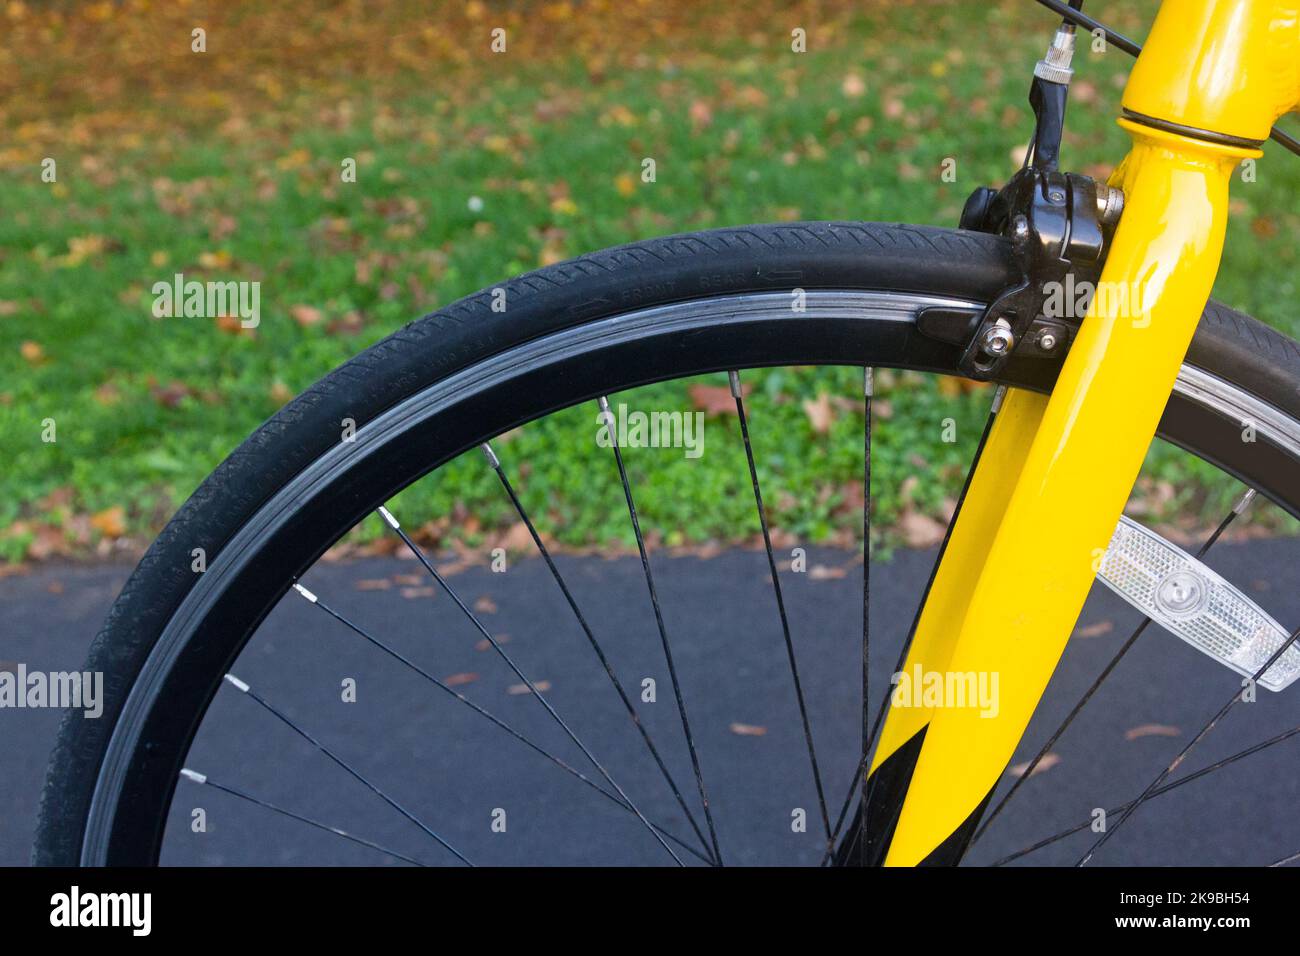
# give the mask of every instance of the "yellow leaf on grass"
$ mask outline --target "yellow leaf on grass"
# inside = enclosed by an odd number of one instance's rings
[[[42,347],[37,343],[33,341],[24,341],[20,347],[20,353],[25,360],[30,364],[34,365],[41,364],[45,359],[45,354]]]
[[[858,98],[865,94],[866,90],[866,86],[865,82],[861,76],[855,73],[852,73],[845,76],[842,82],[841,87],[842,92],[846,97],[853,98]]]
[[[310,327],[320,322],[323,317],[322,311],[314,306],[299,304],[290,307],[290,315],[301,327]]]
[[[124,508],[120,506],[114,506],[93,515],[90,520],[91,526],[108,538],[118,538],[126,533]]]

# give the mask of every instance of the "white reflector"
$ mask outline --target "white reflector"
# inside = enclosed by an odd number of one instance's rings
[[[1253,676],[1291,636],[1276,621],[1231,583],[1163,537],[1124,516],[1117,526],[1097,577],[1142,613],[1194,647],[1242,675]],[[1272,691],[1280,691],[1300,676],[1300,642],[1296,642],[1261,678],[1258,684]]]

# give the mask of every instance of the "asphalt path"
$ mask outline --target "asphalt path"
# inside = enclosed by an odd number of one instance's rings
[[[282,602],[241,656],[233,672],[476,864],[672,863],[638,817],[592,787],[613,788],[460,610],[408,560],[377,558],[318,565],[304,583],[377,639],[583,775],[590,785],[552,763],[434,684],[292,594]],[[731,865],[817,863],[824,839],[821,813],[763,552],[734,549],[709,558],[652,556],[667,632],[724,862]],[[984,864],[1135,797],[1239,686],[1239,677],[1158,628],[1150,628],[967,859]],[[503,574],[472,566],[447,580],[642,814],[693,847],[701,845],[544,564],[533,559],[514,561]],[[1300,740],[1298,736],[1150,801],[1102,849],[1097,864],[1244,865],[1267,863],[1300,850]],[[187,765],[218,781],[431,864],[455,862],[437,843],[249,698],[228,686],[219,693],[192,748]],[[860,744],[861,564],[850,553],[814,549],[802,574],[783,569],[782,583],[832,823],[847,791]],[[639,560],[560,556],[559,566],[701,830],[708,828]],[[399,861],[207,787],[180,782],[162,860],[169,864],[401,865]],[[129,567],[45,567],[0,580],[0,669],[76,670]],[[61,713],[47,709],[0,709],[0,865],[27,862],[45,763]],[[1014,765],[1031,756],[1137,625],[1139,614],[1098,586],[1090,599]],[[881,702],[934,553],[904,551],[872,567],[872,707]],[[1286,626],[1300,621],[1300,539],[1277,539],[1216,545],[1210,562]],[[1234,707],[1179,776],[1300,724],[1299,686]],[[1071,865],[1096,835],[1084,831],[1023,858],[1022,864]]]

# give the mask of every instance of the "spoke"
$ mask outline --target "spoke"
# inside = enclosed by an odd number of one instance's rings
[[[225,680],[282,722],[396,810],[468,866],[474,865],[442,837],[353,767],[253,690],[247,684],[228,672]]]
[[[519,516],[524,523],[540,553],[620,698],[626,710],[706,853],[711,852],[706,839],[686,801],[639,716],[633,703],[596,638],[531,519],[520,501],[497,456],[488,443],[483,443],[482,449],[487,460],[495,472]]]
[[[685,703],[676,671],[648,556],[625,466],[617,440],[617,429],[613,427],[607,399],[601,395],[598,402],[603,421],[609,424],[608,431],[639,551],[673,690],[709,832],[715,861],[722,866],[722,858],[696,747],[689,723]]]
[[[734,398],[765,548],[791,674],[803,729],[828,847],[831,839],[831,829],[823,785],[815,750],[811,727],[799,674],[786,610],[761,493],[738,373],[731,370],[729,377],[731,391]]]
[[[1164,794],[1280,742],[1300,734],[1300,725],[1274,737],[1245,749],[1219,761],[1160,787],[1155,790],[1149,795],[1148,799]],[[1092,823],[1091,818],[1072,827],[1054,834],[995,861],[991,866],[1000,866],[1004,865],[1090,827]],[[1121,812],[1133,806],[1135,800],[1106,811],[1107,816]]]
[[[210,786],[215,789],[278,814],[340,837],[362,846],[372,849],[408,863],[422,867],[427,865],[418,860],[338,828],[325,824],[249,794],[234,787],[221,784],[200,773],[184,767],[180,772],[182,777],[197,784]]]
[[[628,812],[635,813],[633,808],[557,756],[548,751],[478,704],[463,695],[333,608],[299,583],[293,586],[301,596],[377,648],[442,691],[454,698],[514,738],[590,788]],[[706,863],[713,862],[663,827],[654,824],[657,831]]]
[[[1300,860],[1300,852],[1298,852],[1269,864],[1270,868],[1281,867]]]
[[[997,386],[984,427],[940,547],[893,672],[897,673],[903,669],[923,611],[986,444],[1006,391],[1005,386]],[[865,782],[870,763],[870,753],[888,706],[889,695],[885,694],[881,702],[869,734],[863,756],[857,767],[842,804],[833,830],[832,841],[838,838],[854,796],[860,789],[865,790]],[[831,860],[832,852],[827,852],[820,863],[824,866]]]
[[[864,467],[863,488],[864,498],[862,519],[863,523],[863,611],[862,622],[863,632],[861,657],[862,671],[862,733],[860,766],[866,768],[872,735],[867,718],[869,711],[869,613],[871,545],[870,530],[872,420],[872,401],[874,393],[874,377],[872,368],[867,366],[864,370]],[[865,861],[867,849],[867,784],[865,771],[860,770],[857,775],[861,813],[861,824],[859,828],[859,851]],[[831,839],[829,849],[833,849],[833,839]]]
[[[978,842],[1023,783],[1030,778],[1041,761],[1052,749],[1063,734],[1109,676],[1151,622],[1151,618],[1143,617],[1133,632],[1082,696],[1059,726],[1029,762],[1026,768],[989,813],[972,839],[971,846]],[[1196,559],[1202,559],[1231,523],[1248,508],[1256,494],[1255,489],[1249,489],[1215,528],[1196,553]]]
[[[971,847],[980,839],[1023,783],[1029,779],[1041,761],[1051,750],[1066,730],[1090,700],[1152,621],[1144,617],[1129,637],[1082,696],[1062,722],[1029,762],[1024,770],[985,819],[971,841]]]
[[[411,552],[489,643],[501,658],[569,738],[581,751],[605,780],[634,812],[645,827],[679,866],[685,865],[656,829],[592,753],[543,696],[532,681],[523,673],[510,656],[436,569],[418,545],[407,535],[391,512],[381,505],[379,515],[398,535]]]
[[[1114,827],[1107,829],[1076,865],[1081,866],[1086,865],[1100,848],[1132,815],[1136,810],[1169,775],[1174,772],[1190,753],[1218,724],[1235,703],[1241,700],[1244,691],[1237,691],[1183,749],[1121,816]],[[1300,637],[1300,628],[1296,628],[1290,636],[1251,678],[1251,683],[1257,683],[1269,669]]]

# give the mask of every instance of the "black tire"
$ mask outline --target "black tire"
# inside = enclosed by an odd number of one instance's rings
[[[340,534],[396,489],[381,486],[373,456],[355,459],[351,483],[326,483],[307,507],[283,518],[255,548],[240,540],[290,482],[304,482],[338,444],[340,420],[351,417],[361,431],[421,392],[497,357],[540,346],[548,336],[660,305],[791,290],[881,290],[985,302],[1012,280],[1006,242],[987,235],[922,227],[844,222],[754,226],[654,239],[591,254],[505,282],[508,310],[495,312],[487,289],[414,322],[337,368],[266,422],[223,462],[175,515],[133,572],[92,646],[85,669],[104,672],[105,710],[97,721],[66,716],[48,769],[33,859],[37,865],[154,864],[177,770],[223,672],[280,595]],[[563,404],[670,375],[784,362],[889,365],[952,372],[958,349],[922,336],[911,323],[882,328],[810,315],[772,329],[741,324],[724,335],[700,328],[624,350],[622,363],[598,381],[557,360],[541,371],[519,371],[517,381],[542,382],[542,390],[516,388],[466,400],[440,417],[435,440],[424,425],[384,444],[384,474],[403,485],[480,440]],[[1300,346],[1248,317],[1212,303],[1201,324],[1187,362],[1274,410],[1283,422],[1300,422]],[[1203,406],[1174,397],[1161,434],[1251,483],[1294,514],[1300,515],[1300,453],[1284,435],[1264,434],[1248,458],[1241,453],[1239,410]],[[209,579],[227,559],[246,586],[238,603],[225,592],[188,614],[200,579],[208,591],[220,589]],[[1058,365],[1042,358],[1012,365],[1004,381],[1023,387],[1049,389]],[[141,675],[168,630],[192,625],[166,670]],[[101,781],[107,781],[93,820],[109,814],[113,825],[86,826]],[[209,573],[191,573],[193,548],[205,549]],[[146,703],[124,711],[133,686]],[[136,743],[129,755],[122,756],[124,734]]]

